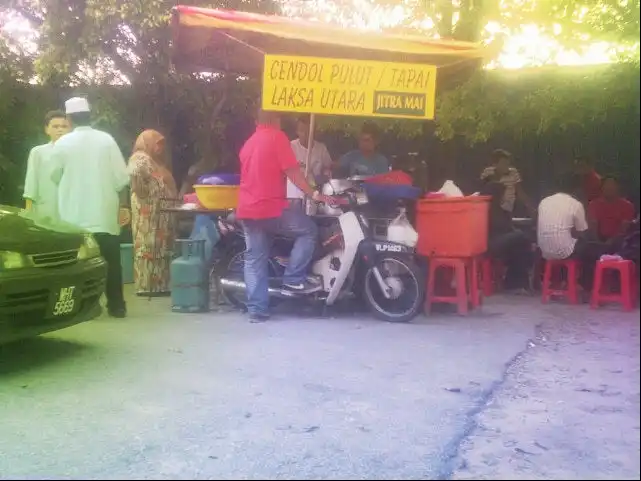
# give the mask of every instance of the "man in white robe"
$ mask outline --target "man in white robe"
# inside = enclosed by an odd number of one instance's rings
[[[108,265],[108,270],[106,287],[107,309],[111,316],[121,318],[126,317],[126,306],[124,301],[120,255],[120,196],[130,182],[124,158],[115,140],[107,133],[94,129],[90,125],[90,108],[86,99],[77,97],[65,102],[66,112],[74,130],[57,141],[52,151],[52,179],[59,187],[59,213],[61,220],[82,228],[93,234],[101,249],[101,253]]]

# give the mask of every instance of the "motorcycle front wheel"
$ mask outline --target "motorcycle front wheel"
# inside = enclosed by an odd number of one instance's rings
[[[363,298],[371,313],[379,319],[389,322],[409,322],[422,310],[425,291],[425,278],[420,268],[408,257],[391,254],[387,254],[376,261],[375,265],[379,270],[384,281],[390,290],[391,298],[385,296],[374,274],[374,267],[367,270],[364,276]]]

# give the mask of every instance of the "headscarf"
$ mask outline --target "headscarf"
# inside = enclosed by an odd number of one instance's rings
[[[145,130],[139,135],[134,144],[133,153],[140,152],[144,152],[155,161],[158,165],[164,165],[162,159],[155,158],[155,146],[161,141],[166,138],[158,131],[151,129]]]
[[[176,190],[175,181],[171,172],[165,163],[163,158],[158,158],[155,151],[155,145],[166,138],[159,132],[152,129],[146,129],[138,137],[135,142],[132,155],[134,155],[142,153],[148,156],[154,166],[156,172],[164,178],[166,183]],[[132,189],[135,193],[135,189],[132,181]]]

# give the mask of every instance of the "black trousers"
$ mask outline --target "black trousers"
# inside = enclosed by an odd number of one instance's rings
[[[107,309],[117,309],[124,308],[125,304],[123,290],[122,273],[120,247],[120,240],[119,236],[103,233],[97,233],[93,235],[100,247],[101,254],[107,264],[107,272],[106,287]]]
[[[491,236],[488,242],[488,252],[494,258],[502,260],[506,267],[505,282],[506,288],[519,289],[528,289],[530,284],[529,279],[529,270],[533,263],[533,256],[531,247],[531,243],[525,233],[519,230],[513,230],[513,231]]]
[[[571,258],[577,259],[581,265],[581,272],[579,281],[583,288],[590,292],[592,288],[594,275],[596,267],[596,263],[602,255],[613,253],[616,249],[611,245],[599,242],[587,240],[583,238],[578,238]]]

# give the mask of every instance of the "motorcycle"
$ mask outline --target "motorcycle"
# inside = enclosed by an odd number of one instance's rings
[[[281,290],[282,279],[293,244],[292,238],[275,237],[269,261],[269,285],[270,303],[273,305],[284,299],[302,299],[320,301],[326,307],[334,305],[337,301],[351,297],[360,298],[375,317],[388,322],[409,322],[421,311],[425,292],[424,274],[414,260],[414,249],[403,244],[374,238],[367,219],[362,212],[368,201],[365,192],[352,182],[330,180],[323,188],[323,193],[335,196],[339,205],[331,207],[340,211],[336,215],[312,216],[319,228],[319,239],[309,272],[319,281],[319,288],[315,292],[300,294]],[[219,223],[222,238],[218,248],[221,253],[214,267],[219,277],[219,284],[223,294],[231,304],[240,309],[245,309],[246,287],[243,278],[245,244],[242,229],[234,219],[228,219]]]

